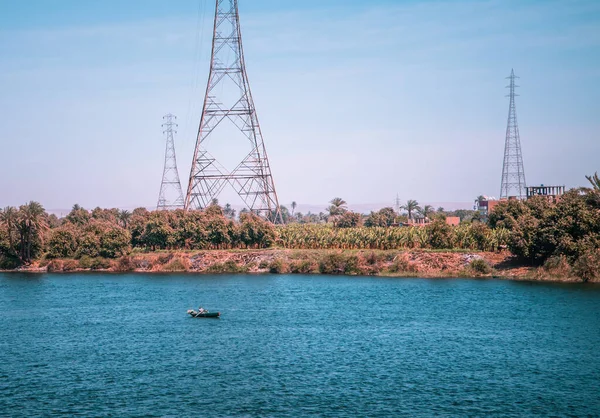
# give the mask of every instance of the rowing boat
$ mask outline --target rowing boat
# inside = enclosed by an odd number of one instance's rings
[[[219,318],[220,316],[220,312],[210,312],[206,311],[201,313],[194,310],[188,310],[187,312],[191,317],[196,318]]]

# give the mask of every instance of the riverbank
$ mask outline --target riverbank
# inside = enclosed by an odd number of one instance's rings
[[[60,273],[92,271],[115,272],[164,273],[185,272],[203,274],[242,273],[264,274],[268,273],[285,274],[368,275],[390,277],[420,277],[427,278],[482,277],[516,280],[578,282],[583,281],[572,274],[568,265],[556,265],[551,268],[527,266],[517,262],[509,252],[467,252],[414,250],[410,251],[348,250],[305,250],[266,249],[262,250],[219,250],[184,252],[180,251],[139,252],[113,260],[94,258],[42,260],[12,271],[36,273]]]

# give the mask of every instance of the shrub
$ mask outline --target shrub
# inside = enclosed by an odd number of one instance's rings
[[[360,226],[362,223],[362,215],[358,213],[347,211],[335,222],[335,226],[339,228],[352,228]]]
[[[365,258],[365,262],[369,265],[375,265],[379,262],[379,258],[377,254],[374,252],[370,252]]]
[[[380,257],[373,251],[365,255],[363,254],[359,259],[359,266],[360,274],[367,275],[374,275],[378,274],[381,270]]]
[[[269,272],[273,274],[284,274],[289,272],[289,266],[283,260],[279,259],[274,259],[269,265]]]
[[[373,212],[365,219],[364,224],[367,227],[388,227],[393,225],[396,219],[396,214],[393,208],[389,207],[384,208],[377,212]]]
[[[419,270],[418,265],[409,261],[407,258],[401,256],[397,256],[388,270],[392,273],[417,273]]]
[[[63,264],[62,269],[65,272],[69,272],[74,271],[80,268],[79,263],[77,260],[71,259],[67,259],[69,260],[64,260]]]
[[[426,227],[429,236],[428,241],[429,246],[434,249],[449,249],[453,247],[452,239],[453,235],[453,230],[451,226],[447,224],[443,219],[437,219]]]
[[[79,264],[80,268],[85,269],[90,269],[92,265],[93,261],[94,260],[90,257],[86,255],[83,255],[79,260]]]
[[[124,256],[120,258],[119,258],[113,267],[114,271],[119,272],[130,272],[135,270],[135,266],[130,256]]]
[[[477,258],[479,259],[475,259],[470,262],[469,266],[474,272],[485,275],[493,273],[492,272],[492,268],[488,262],[483,259]]]
[[[152,269],[153,265],[152,261],[146,258],[142,257],[134,257],[132,260],[136,269],[147,270],[148,270]]]
[[[343,255],[336,253],[331,254],[327,254],[323,256],[319,263],[319,272],[322,274],[343,274],[345,269],[345,261]]]
[[[172,253],[166,253],[168,254],[160,255],[157,260],[158,264],[163,265],[167,264],[168,263],[174,258],[174,254]]]
[[[111,267],[111,265],[110,261],[101,257],[97,257],[92,260],[90,267],[93,270],[105,270]]]
[[[498,233],[494,234],[494,233],[487,225],[482,223],[477,222],[470,225],[468,232],[471,239],[473,243],[473,249],[484,251],[496,250],[499,247],[505,243],[503,242],[494,242],[495,235],[498,235]],[[497,230],[498,231],[502,230],[499,227]]]
[[[573,266],[573,270],[574,274],[581,278],[585,282],[591,281],[596,279],[600,279],[600,250],[596,250],[594,251],[589,251],[585,253],[577,259]]]
[[[4,256],[0,256],[0,270],[10,270],[15,269],[21,265],[20,259],[17,257],[6,255],[2,255]]]
[[[290,265],[290,272],[296,274],[309,274],[313,273],[318,270],[318,266],[315,262],[308,260],[302,260],[300,261],[293,261]]]
[[[359,258],[355,255],[350,255],[346,257],[344,269],[344,274],[351,274],[349,275],[361,274],[361,270],[359,267]]]
[[[208,267],[206,271],[208,273],[220,274],[227,273],[240,273],[247,272],[247,268],[239,266],[235,261],[231,260],[227,260],[226,262],[222,263],[216,263]]]
[[[333,275],[344,274],[358,274],[361,272],[359,268],[359,261],[357,256],[353,255],[344,256],[344,255],[337,253],[331,253],[323,256],[319,263],[319,272],[323,274],[329,274]]]
[[[47,266],[47,270],[49,273],[56,272],[62,272],[64,263],[62,260],[55,259],[55,260],[50,261],[50,262]]]
[[[162,267],[162,271],[169,272],[187,272],[189,269],[189,261],[178,257],[172,260],[167,264]]]
[[[554,256],[547,259],[543,266],[544,272],[549,275],[555,277],[565,278],[570,276],[572,272],[571,266],[570,266],[566,257],[562,255],[558,256]]]

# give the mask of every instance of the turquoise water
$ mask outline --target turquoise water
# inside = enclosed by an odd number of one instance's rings
[[[0,415],[17,416],[53,415],[136,416],[429,416],[433,415],[468,416],[596,416],[600,414],[600,287],[477,280],[388,279],[304,276],[78,275],[0,275]],[[187,318],[185,310],[199,306],[222,312],[220,320]]]

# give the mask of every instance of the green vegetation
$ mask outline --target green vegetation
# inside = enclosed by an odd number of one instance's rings
[[[500,203],[490,215],[489,220],[491,228],[505,228],[510,230],[508,247],[513,254],[523,261],[538,265],[546,263],[554,257],[563,257],[573,268],[573,273],[585,281],[600,278],[600,210],[598,205],[600,190],[596,188],[567,191],[557,203],[551,203],[542,196],[535,197],[523,202],[512,200]]]
[[[295,249],[372,249],[383,250],[406,249],[458,249],[482,251],[498,251],[506,245],[510,234],[507,229],[501,227],[493,229],[481,223],[466,224],[455,227],[448,226],[443,220],[437,220],[424,227],[364,227],[344,228],[318,224],[304,225],[294,224],[277,227],[278,244],[284,248]]]
[[[470,262],[469,266],[475,273],[486,275],[491,273],[492,272],[492,268],[485,260],[481,259],[475,259]]]
[[[501,202],[489,216],[489,224],[480,223],[472,212],[452,213],[426,205],[422,209],[416,201],[410,199],[405,206],[406,216],[388,208],[362,215],[348,210],[344,199],[336,198],[331,201],[326,214],[304,215],[295,212],[297,204],[293,203],[291,213],[282,208],[287,225],[273,225],[249,211],[240,211],[239,220],[235,220],[235,212],[229,204],[222,208],[215,202],[203,211],[149,211],[140,207],[132,212],[99,208],[89,211],[76,204],[63,220],[47,214],[39,203],[31,202],[18,208],[8,207],[0,211],[0,269],[12,269],[41,259],[50,271],[70,271],[80,268],[93,270],[110,268],[116,271],[152,270],[152,262],[131,256],[143,252],[170,251],[169,259],[156,261],[161,271],[188,271],[195,268],[188,257],[173,258],[172,251],[229,250],[251,250],[277,247],[290,250],[343,250],[347,252],[328,252],[318,259],[278,260],[261,261],[259,269],[280,273],[297,272],[332,274],[376,274],[381,265],[380,256],[373,252],[371,257],[358,257],[345,253],[352,250],[386,251],[422,250],[451,252],[462,251],[497,252],[507,248],[523,264],[540,267],[539,271],[552,277],[578,277],[584,281],[600,279],[600,178],[596,175],[587,177],[592,187],[568,191],[555,204],[541,195],[525,201],[513,200]],[[250,265],[224,260],[209,265],[213,272],[248,271]],[[389,272],[417,272],[413,259],[387,260]],[[487,275],[492,273],[492,266],[484,260],[475,259],[465,268],[465,272]],[[433,220],[424,226],[407,226],[407,220],[420,216]],[[463,222],[456,227],[445,223],[445,215],[460,216]]]

